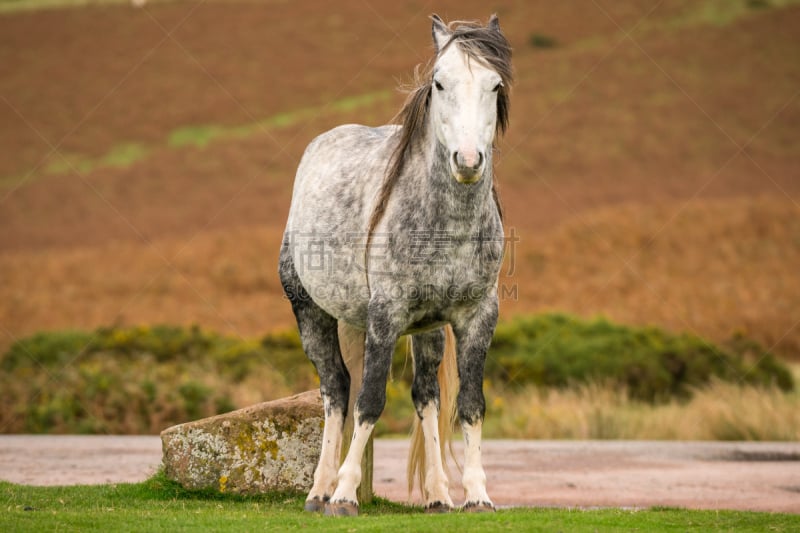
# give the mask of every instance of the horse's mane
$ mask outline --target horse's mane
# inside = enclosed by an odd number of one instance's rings
[[[509,91],[513,78],[511,63],[511,46],[500,31],[494,16],[487,27],[475,22],[454,21],[448,25],[451,37],[447,42],[428,63],[422,71],[418,65],[415,74],[414,84],[405,103],[392,122],[402,126],[396,134],[399,138],[388,164],[387,171],[380,189],[377,201],[369,221],[367,236],[367,250],[371,239],[372,233],[385,212],[392,191],[403,171],[405,163],[418,141],[424,137],[433,83],[433,66],[437,57],[451,46],[458,46],[472,59],[489,67],[500,75],[502,83],[498,90],[496,136],[504,133],[508,125]],[[493,181],[492,194],[502,220],[502,211],[496,186]]]

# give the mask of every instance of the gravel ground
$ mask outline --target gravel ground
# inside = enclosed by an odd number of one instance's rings
[[[484,441],[483,449],[489,492],[498,506],[616,507],[637,508],[653,506],[676,506],[701,509],[733,509],[800,513],[800,443],[569,441],[490,441]],[[55,485],[136,482],[147,478],[158,468],[161,457],[160,439],[156,436],[15,436],[0,436],[0,479],[32,485]],[[405,462],[407,442],[403,440],[376,440],[374,486],[377,494],[399,501],[406,501]],[[450,490],[457,504],[463,492],[457,480]],[[453,466],[454,480],[460,478]],[[457,457],[462,448],[456,445]]]

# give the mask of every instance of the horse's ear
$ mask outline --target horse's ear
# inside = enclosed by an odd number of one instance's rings
[[[499,33],[500,33],[500,27],[499,20],[496,14],[492,14],[490,17],[488,24],[488,28],[492,31]]]
[[[436,53],[438,54],[440,50],[444,47],[450,38],[450,33],[445,23],[437,14],[431,15],[432,23],[432,35]]]

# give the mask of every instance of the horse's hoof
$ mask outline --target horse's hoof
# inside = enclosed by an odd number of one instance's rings
[[[334,516],[338,517],[343,516],[358,516],[358,506],[356,503],[345,501],[341,502],[329,502],[325,505],[324,514],[326,516]]]
[[[304,510],[308,512],[312,512],[314,513],[321,512],[325,511],[326,501],[318,497],[314,497],[314,498],[306,501],[304,506]]]
[[[462,509],[465,512],[474,513],[478,513],[495,512],[495,508],[491,502],[469,502],[465,503]]]
[[[449,513],[453,508],[448,504],[440,501],[436,501],[426,506],[425,512],[429,514],[436,514]]]

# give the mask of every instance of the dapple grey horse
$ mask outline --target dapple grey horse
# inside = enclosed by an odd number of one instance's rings
[[[441,397],[437,374],[448,340],[455,343],[453,362],[458,374],[457,411],[465,442],[463,477],[466,511],[493,510],[481,461],[481,429],[486,407],[482,388],[485,358],[498,318],[497,282],[503,254],[502,218],[493,177],[493,151],[496,138],[507,126],[511,80],[511,48],[493,15],[486,26],[469,22],[445,23],[434,14],[432,27],[435,55],[428,67],[417,75],[417,83],[393,125],[378,127],[345,124],[319,136],[307,147],[297,171],[289,216],[280,254],[279,277],[295,314],[304,350],[318,371],[325,413],[325,423],[321,454],[305,509],[333,515],[358,514],[357,489],[361,480],[361,458],[372,431],[385,406],[387,380],[395,345],[400,335],[412,335],[414,369],[412,396],[422,430],[421,478],[426,507],[433,512],[453,509],[438,427],[452,424],[448,414],[439,412],[448,399]],[[363,382],[352,384],[340,346],[340,332],[350,331],[363,337]],[[338,466],[350,386],[360,387],[354,407],[354,432],[347,456]]]

